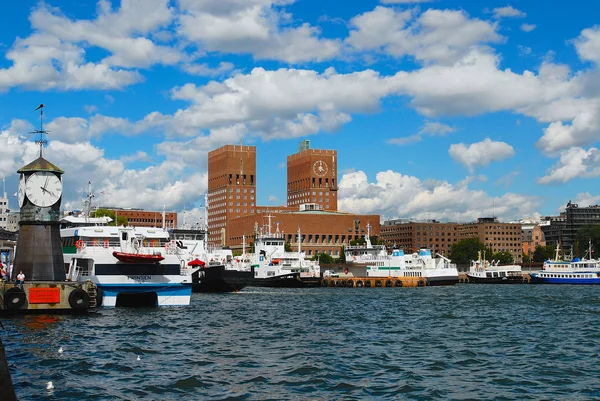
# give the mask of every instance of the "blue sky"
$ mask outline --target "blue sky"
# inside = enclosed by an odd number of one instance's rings
[[[240,143],[257,146],[257,204],[277,206],[286,202],[286,156],[296,152],[300,140],[309,139],[313,148],[338,150],[340,211],[381,214],[382,219],[407,218],[465,222],[494,214],[504,221],[557,214],[569,200],[584,205],[600,203],[596,184],[600,171],[600,70],[599,4],[587,1],[546,1],[542,7],[538,1],[425,1],[389,0],[352,2],[332,0],[144,0],[87,2],[50,0],[13,2],[2,5],[0,41],[0,176],[5,176],[9,195],[18,188],[17,169],[35,158],[37,148],[28,132],[37,126],[38,115],[32,110],[40,103],[46,104],[46,127],[51,131],[45,156],[65,170],[63,204],[68,208],[79,208],[88,181],[92,182],[100,203],[116,206],[162,209],[199,215],[207,185],[207,152],[225,144]]]

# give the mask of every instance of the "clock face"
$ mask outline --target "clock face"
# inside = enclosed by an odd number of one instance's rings
[[[35,205],[39,207],[47,207],[56,203],[60,198],[62,194],[62,184],[60,178],[51,172],[35,172],[27,180],[25,186],[25,192],[29,200]]]
[[[320,160],[319,160],[315,162],[313,166],[313,170],[316,175],[322,176],[326,174],[328,170],[328,166],[327,165],[324,161]]]
[[[19,207],[22,207],[24,203],[25,195],[25,181],[24,174],[21,174],[20,179],[18,190],[18,199]]]

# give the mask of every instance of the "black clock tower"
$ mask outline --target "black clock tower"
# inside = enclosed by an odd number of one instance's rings
[[[20,208],[20,226],[15,257],[15,261],[12,273],[12,280],[21,270],[25,275],[25,281],[66,281],[66,276],[59,225],[62,194],[62,175],[64,171],[52,163],[43,158],[43,147],[47,142],[42,136],[48,132],[43,130],[42,122],[44,105],[40,105],[36,110],[40,109],[40,129],[32,133],[41,135],[36,142],[40,147],[39,158],[16,171],[20,174],[20,182],[18,195]]]

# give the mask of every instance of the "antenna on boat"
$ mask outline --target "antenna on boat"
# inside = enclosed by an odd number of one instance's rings
[[[165,229],[166,221],[166,206],[167,205],[163,204],[162,217],[162,228]]]
[[[84,202],[84,214],[85,218],[89,218],[91,213],[92,198],[94,197],[93,193],[92,192],[92,186],[91,181],[88,181],[88,187],[87,192],[86,199]]]
[[[301,251],[301,242],[302,238],[301,233],[300,226],[298,226],[297,236],[298,246],[298,252],[300,255]]]
[[[206,232],[206,235],[208,235],[208,210],[209,204],[208,197],[208,193],[205,193],[204,196],[204,204],[203,222],[204,228]]]
[[[268,229],[267,234],[270,238],[271,234],[271,219],[275,216],[273,216],[269,214],[269,215],[266,216],[268,220]]]

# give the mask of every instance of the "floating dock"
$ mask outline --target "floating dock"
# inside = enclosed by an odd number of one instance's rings
[[[23,284],[23,289],[13,283],[6,282],[0,283],[0,314],[55,314],[59,313],[70,314],[79,314],[86,313],[96,308],[98,304],[98,291],[96,285],[91,282],[79,283],[67,281],[62,282],[48,281],[37,281]]]
[[[365,287],[369,288],[382,287],[422,287],[428,285],[426,278],[422,277],[356,277],[351,275],[340,276],[336,277],[326,277],[322,279],[321,284],[322,287]]]

